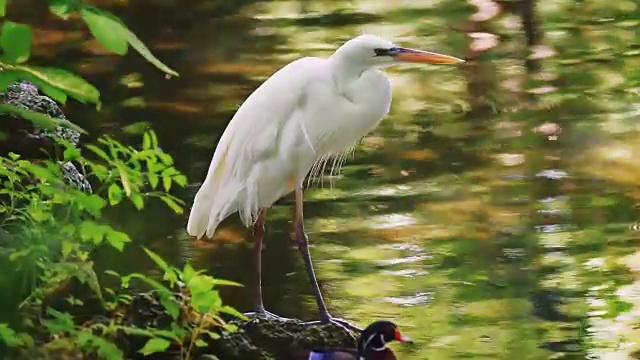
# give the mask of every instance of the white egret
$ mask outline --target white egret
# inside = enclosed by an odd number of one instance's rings
[[[403,62],[438,64],[453,64],[465,61],[446,55],[400,47],[376,36],[365,34],[347,41],[328,58],[305,57],[289,63],[271,76],[248,97],[236,112],[218,143],[205,180],[196,195],[187,226],[188,233],[198,238],[212,236],[220,222],[236,211],[247,228],[253,226],[255,242],[255,286],[254,305],[257,313],[272,315],[264,310],[261,289],[261,255],[266,209],[283,196],[295,190],[295,238],[311,282],[322,322],[331,322],[347,325],[344,321],[332,318],[325,304],[314,273],[303,223],[303,182],[313,165],[327,156],[338,155],[350,150],[358,141],[374,128],[389,111],[392,95],[389,79],[380,68]]]

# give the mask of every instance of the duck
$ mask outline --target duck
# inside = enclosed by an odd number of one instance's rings
[[[386,346],[389,342],[397,341],[403,343],[413,343],[412,339],[402,334],[397,325],[390,321],[383,320],[379,320],[372,323],[363,330],[358,338],[356,348],[324,349],[315,349],[298,352],[284,360],[396,360],[397,358],[394,352]]]

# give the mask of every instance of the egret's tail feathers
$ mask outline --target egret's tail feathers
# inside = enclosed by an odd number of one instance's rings
[[[187,227],[187,232],[198,239],[204,236],[207,231],[208,224],[210,219],[213,195],[206,187],[204,183],[196,195],[189,217]],[[207,236],[211,236],[208,233]]]
[[[200,238],[205,235],[209,238],[213,236],[216,229],[220,222],[236,210],[233,207],[233,200],[229,198],[229,194],[221,194],[215,185],[205,181],[199,190],[195,197],[188,221],[187,228],[189,235]]]

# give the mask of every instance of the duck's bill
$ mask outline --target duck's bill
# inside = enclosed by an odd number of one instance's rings
[[[407,48],[397,48],[394,54],[392,55],[396,61],[416,63],[443,64],[454,64],[463,63],[466,61],[452,56],[431,52]]]
[[[399,330],[396,329],[395,340],[402,343],[413,343],[413,340],[410,338],[401,334]]]

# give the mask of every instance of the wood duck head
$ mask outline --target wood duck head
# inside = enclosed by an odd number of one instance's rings
[[[358,341],[357,351],[359,360],[366,360],[372,358],[386,358],[381,356],[384,353],[391,352],[385,345],[391,342],[396,341],[404,343],[412,343],[411,339],[401,334],[396,324],[389,321],[380,320],[371,324],[363,330]]]

